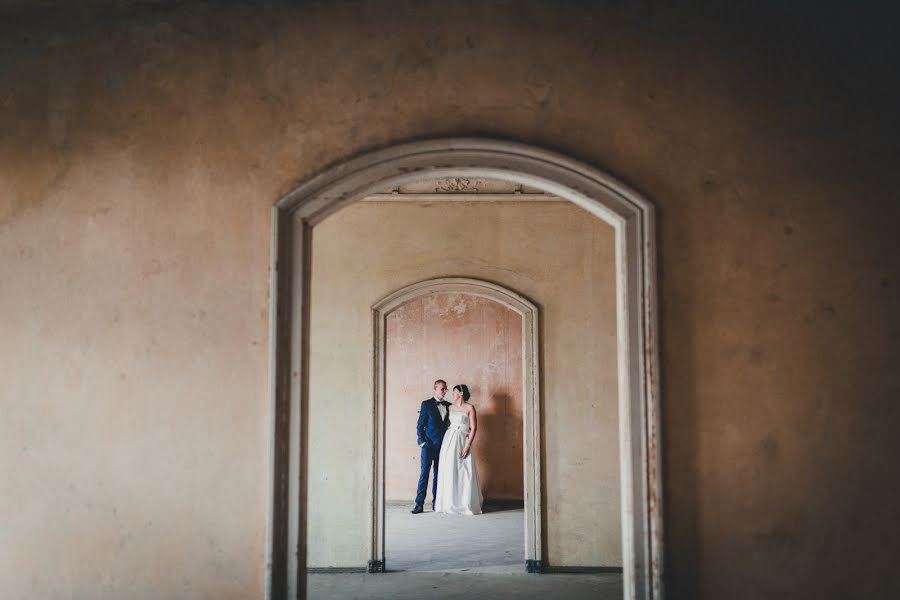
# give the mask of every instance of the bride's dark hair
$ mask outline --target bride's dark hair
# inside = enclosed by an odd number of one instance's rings
[[[465,384],[457,384],[453,389],[462,392],[464,401],[468,401],[471,396],[469,389]]]

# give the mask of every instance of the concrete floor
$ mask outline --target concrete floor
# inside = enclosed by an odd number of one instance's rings
[[[369,600],[381,599],[408,600],[465,598],[471,600],[493,598],[542,599],[551,593],[568,599],[617,600],[622,598],[622,574],[526,574],[524,568],[524,517],[522,509],[492,510],[476,516],[445,515],[432,513],[429,506],[424,514],[410,515],[411,505],[390,503],[386,509],[386,574],[353,573],[308,575],[308,597],[314,600],[348,599]]]
[[[524,509],[496,510],[486,509],[485,514],[470,516],[432,513],[429,504],[425,513],[412,516],[409,503],[397,504],[387,504],[385,518],[385,560],[387,570],[416,572],[483,571],[494,573],[514,574],[524,570]]]

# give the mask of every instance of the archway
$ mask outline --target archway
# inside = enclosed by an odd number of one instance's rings
[[[443,293],[460,293],[483,297],[504,305],[521,316],[522,328],[523,385],[522,390],[523,406],[525,549],[526,570],[539,573],[542,568],[542,526],[540,435],[541,429],[539,363],[539,313],[536,305],[515,291],[490,282],[467,278],[439,278],[417,283],[398,290],[378,302],[373,308],[375,328],[375,449],[375,483],[373,489],[371,530],[372,534],[371,557],[369,563],[369,572],[383,570],[385,562],[385,499],[384,492],[385,470],[385,395],[386,363],[385,359],[386,339],[385,328],[387,316],[402,305],[424,296]]]
[[[383,188],[425,177],[485,177],[537,187],[576,204],[611,225],[616,235],[616,280],[618,336],[619,429],[622,495],[622,537],[625,598],[662,599],[662,570],[663,528],[661,502],[658,366],[654,216],[652,206],[631,189],[592,168],[554,153],[513,142],[473,139],[442,139],[404,144],[364,154],[313,177],[280,200],[273,209],[270,328],[271,352],[270,386],[271,392],[271,499],[267,525],[267,598],[301,597],[305,596],[305,471],[301,468],[306,438],[305,400],[308,388],[308,343],[311,228],[330,214]]]

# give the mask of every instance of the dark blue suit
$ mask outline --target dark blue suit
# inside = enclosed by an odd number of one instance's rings
[[[443,437],[447,427],[447,421],[442,419],[436,399],[432,397],[422,402],[419,413],[417,424],[417,435],[418,443],[421,447],[421,457],[420,474],[415,502],[416,506],[422,506],[425,500],[429,475],[433,465],[433,477],[432,496],[433,502],[436,495],[439,453]],[[441,402],[447,407],[449,403]],[[449,410],[445,413],[449,416]]]

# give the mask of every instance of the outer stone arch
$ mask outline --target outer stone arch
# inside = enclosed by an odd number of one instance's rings
[[[387,296],[373,306],[374,325],[375,387],[375,422],[374,426],[375,484],[373,488],[371,525],[372,541],[369,565],[370,572],[383,570],[385,553],[384,521],[385,501],[384,492],[385,470],[385,385],[386,319],[389,314],[406,303],[425,296],[443,293],[462,293],[486,298],[504,305],[522,317],[523,424],[525,537],[524,541],[526,569],[530,572],[539,572],[542,568],[542,549],[541,428],[539,365],[540,348],[539,333],[539,309],[535,304],[517,292],[497,284],[472,278],[448,277],[423,281],[400,289]]]
[[[659,418],[658,349],[656,295],[656,251],[653,206],[635,191],[598,170],[556,153],[514,142],[472,138],[449,138],[407,143],[369,152],[330,168],[306,181],[276,203],[272,213],[272,242],[270,328],[270,498],[267,522],[266,598],[305,598],[306,474],[302,466],[305,459],[309,342],[310,234],[313,227],[335,211],[383,189],[424,178],[464,177],[497,179],[539,188],[572,202],[610,224],[615,229],[620,463],[624,589],[626,599],[663,599],[663,531]]]

